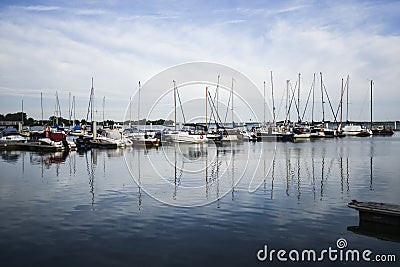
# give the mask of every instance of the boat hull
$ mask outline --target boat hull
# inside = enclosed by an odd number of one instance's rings
[[[359,215],[360,221],[375,222],[383,224],[393,225],[400,226],[400,206],[391,204],[371,202],[360,202],[353,200],[352,202],[348,203],[348,207],[353,208],[359,211]]]

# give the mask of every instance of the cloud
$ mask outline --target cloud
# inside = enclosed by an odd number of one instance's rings
[[[322,72],[325,84],[332,100],[337,106],[340,95],[341,78],[351,77],[351,108],[358,115],[368,91],[368,79],[373,79],[380,93],[376,95],[376,118],[387,118],[390,113],[399,113],[397,105],[385,105],[385,98],[399,99],[400,95],[395,84],[400,64],[398,55],[400,44],[399,35],[391,31],[394,27],[392,21],[372,12],[375,7],[383,14],[392,19],[396,16],[389,9],[399,8],[397,3],[386,3],[378,7],[370,2],[353,2],[346,4],[321,3],[317,5],[300,2],[294,5],[283,1],[282,3],[252,5],[245,3],[234,6],[224,6],[220,3],[205,7],[195,2],[192,6],[163,7],[163,3],[151,3],[146,6],[130,6],[120,10],[118,6],[46,6],[37,5],[1,8],[0,31],[0,87],[9,89],[0,91],[1,95],[8,95],[14,89],[21,93],[39,92],[45,89],[67,92],[82,98],[88,98],[91,77],[95,77],[95,86],[97,98],[121,99],[120,103],[109,107],[115,119],[121,118],[125,110],[129,96],[136,90],[139,79],[143,82],[155,74],[172,65],[193,61],[211,61],[229,65],[249,76],[261,89],[264,79],[270,89],[269,72],[274,71],[275,103],[282,103],[287,78],[295,84],[298,73],[302,73],[302,85],[301,100],[306,100],[314,73]],[[1,105],[0,113],[7,113],[8,105]],[[202,16],[202,10],[209,10],[206,16]],[[363,114],[359,119],[369,119]],[[33,115],[38,114],[37,109],[32,111]],[[272,102],[268,92],[267,99]]]
[[[35,5],[33,6],[13,6],[11,7],[16,8],[28,11],[35,11],[40,12],[53,11],[58,10],[61,8],[57,6],[49,6],[39,5]]]

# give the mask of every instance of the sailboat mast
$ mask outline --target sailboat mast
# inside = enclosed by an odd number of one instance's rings
[[[176,102],[176,82],[177,81],[173,80],[174,86],[174,128],[175,132],[177,128],[176,126],[177,122],[177,117]]]
[[[264,84],[263,91],[263,121],[265,126],[266,121],[265,118],[266,116],[265,111],[265,107],[266,103],[265,96],[266,83],[264,80],[263,86]]]
[[[207,129],[208,129],[208,87],[206,87],[205,95],[206,97],[205,101],[206,107],[205,106],[206,110],[206,114],[205,121]]]
[[[91,95],[91,121],[93,122],[94,106],[94,91],[93,82],[93,78],[92,76],[92,80]]]
[[[128,122],[129,129],[131,127],[132,123],[132,97],[130,97],[129,100],[129,124]]]
[[[73,96],[73,103],[74,117],[74,124],[76,121],[76,109],[75,100],[75,96]]]
[[[344,80],[342,77],[341,92],[340,108],[340,120],[339,131],[342,127],[342,115],[343,111],[342,104],[343,100],[344,86]]]
[[[322,72],[320,72],[321,85],[319,86],[321,86],[321,90],[322,104],[322,123],[326,122],[325,121],[324,105],[324,96],[323,87]]]
[[[271,82],[271,89],[272,93],[271,91],[272,98],[273,114],[273,123],[275,126],[276,122],[275,112],[274,97],[274,93],[273,82],[273,78],[272,71],[270,72]]]
[[[43,124],[43,116],[44,118],[43,113],[43,102],[42,91],[41,93],[41,121]]]
[[[56,120],[56,125],[58,125],[59,109],[58,93],[56,90],[56,106],[55,110]]]
[[[138,124],[139,126],[140,116],[140,110],[141,94],[141,83],[139,80],[138,85],[139,86],[138,93],[138,109],[137,113],[138,115],[137,114],[138,118]]]
[[[218,75],[217,83],[216,94],[216,113],[219,114],[218,111],[219,113],[219,87],[220,79],[220,75]]]
[[[289,81],[291,80],[286,80],[287,84],[286,93],[286,103],[285,108],[286,112],[285,121],[285,126],[287,125],[288,121],[288,108],[289,92]]]
[[[21,120],[22,126],[24,121],[23,119],[25,117],[23,116],[24,108],[24,103],[23,105],[24,102],[22,98],[21,108],[22,108],[21,116]]]
[[[312,87],[313,91],[311,92],[313,92],[312,99],[312,124],[314,124],[314,108],[315,92],[315,74],[314,72],[313,79],[313,89]]]
[[[69,102],[68,103],[69,109],[68,114],[69,112],[69,125],[71,125],[71,92],[69,92]]]
[[[232,76],[232,81],[231,90],[232,102],[231,100],[232,104],[231,108],[232,120],[232,128],[234,128],[234,100],[233,102],[234,98],[233,100],[234,96],[233,91],[234,78]]]
[[[372,131],[373,121],[373,80],[371,80],[370,83],[370,96],[371,100],[369,101],[371,101],[370,110],[370,128]]]
[[[103,129],[105,125],[105,96],[103,96],[103,103],[102,107],[103,111],[102,109],[103,124]]]
[[[347,77],[347,88],[346,103],[347,101],[346,106],[346,122],[348,123],[349,106],[349,74]]]
[[[301,74],[299,72],[298,77],[298,120],[299,124],[301,122],[300,111],[300,78]]]

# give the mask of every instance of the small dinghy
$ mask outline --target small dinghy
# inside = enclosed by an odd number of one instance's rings
[[[372,202],[359,202],[353,199],[348,205],[348,207],[353,208],[359,211],[360,221],[365,221],[378,223],[383,224],[393,225],[400,226],[400,205]]]

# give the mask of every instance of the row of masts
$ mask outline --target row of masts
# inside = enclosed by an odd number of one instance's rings
[[[298,119],[298,123],[302,123],[305,115],[311,93],[312,93],[311,122],[314,123],[315,97],[315,73],[314,75],[312,84],[308,95],[306,104],[303,112],[301,115],[300,102],[300,93],[301,75],[299,72],[294,91],[291,85],[290,80],[286,80],[285,115],[284,124],[287,125],[290,120],[290,110],[293,103],[294,102],[296,107]],[[322,72],[320,72],[321,107],[322,115],[322,123],[326,122],[325,111],[325,101],[324,97],[326,97],[330,106],[334,119],[334,121],[342,125],[343,121],[343,101],[345,90],[346,92],[346,122],[350,121],[349,120],[349,76],[347,76],[346,84],[342,78],[342,82],[340,96],[340,102],[336,114],[334,110],[325,86],[323,80]],[[273,125],[276,125],[276,111],[274,95],[274,89],[273,74],[271,70],[270,74],[271,84],[272,114]],[[264,80],[263,87],[263,121],[266,125],[266,108],[267,104],[266,89],[266,83]],[[370,122],[372,127],[373,120],[372,119],[372,90],[373,82],[371,79],[371,86],[370,90],[371,94],[371,109],[370,113],[371,115]],[[294,101],[295,95],[295,91],[297,88],[297,101]],[[339,111],[339,123],[337,116]]]
[[[302,123],[306,111],[311,93],[312,93],[311,122],[314,123],[315,83],[315,75],[314,73],[313,81],[311,86],[303,113],[301,116],[300,101],[300,93],[301,75],[299,72],[294,91],[291,85],[290,80],[286,80],[286,93],[285,116],[284,124],[287,125],[290,120],[290,110],[295,96],[295,92],[297,88],[297,101],[294,102],[297,110],[298,122]],[[349,105],[349,76],[347,76],[346,85],[343,78],[342,81],[340,97],[340,101],[336,115],[334,111],[325,87],[323,82],[322,73],[320,73],[321,104],[322,106],[322,123],[325,123],[325,112],[324,103],[325,105],[324,94],[327,97],[335,120],[341,126],[343,122],[343,100],[345,91],[347,92],[346,99],[346,120],[348,123]],[[94,120],[94,89],[93,78],[92,76],[90,94],[86,121],[90,122]],[[73,117],[74,124],[76,120],[76,106],[75,95],[71,99],[71,94],[69,91],[69,121],[71,126],[72,117]],[[272,114],[273,124],[276,125],[276,111],[274,95],[274,88],[273,73],[271,70],[270,74],[272,107]],[[174,86],[174,129],[177,130],[177,101],[179,97],[175,79],[173,82]],[[233,120],[234,116],[233,100],[234,96],[233,92],[234,88],[234,78],[232,77],[231,89],[228,106],[231,109],[232,127],[234,124]],[[55,117],[55,123],[58,124],[58,120],[61,116],[61,109],[59,101],[58,93],[56,90]],[[264,80],[263,87],[263,122],[266,123],[266,108],[267,104],[266,97],[266,83]],[[215,109],[219,111],[219,90],[220,74],[218,76],[217,88],[215,94],[216,100]],[[141,84],[139,80],[137,115],[137,122],[139,125],[140,111],[140,105],[141,101],[140,96],[140,90]],[[208,102],[209,92],[207,86],[206,91],[206,123],[208,126]],[[371,98],[370,123],[372,128],[373,121],[372,112],[372,93],[373,81],[371,80],[371,89],[370,87]],[[105,119],[105,95],[102,102],[102,119],[104,125]],[[41,120],[44,121],[43,102],[43,94],[41,91]],[[132,104],[130,98],[129,123],[130,127],[132,120],[131,115]],[[337,120],[337,113],[339,113],[339,123]],[[225,123],[228,112],[228,108],[225,116]],[[23,99],[22,101],[22,112],[23,110]],[[182,111],[183,118],[184,117],[183,110]]]
[[[76,121],[76,99],[74,95],[73,97],[69,91],[68,100],[68,120],[70,125]],[[94,106],[94,93],[93,76],[92,79],[92,83],[86,119],[87,122],[92,122],[94,119],[94,115],[95,111]],[[61,111],[61,107],[59,99],[58,91],[57,90],[55,96],[54,119],[53,124],[54,122],[57,126],[59,122],[58,120],[62,117]],[[41,118],[41,122],[44,122],[44,115],[43,98],[43,94],[41,91],[40,96]],[[103,125],[105,122],[105,102],[106,98],[104,95],[102,103],[102,117]],[[23,113],[23,99],[22,101],[22,115]],[[22,120],[23,122],[23,117]]]

